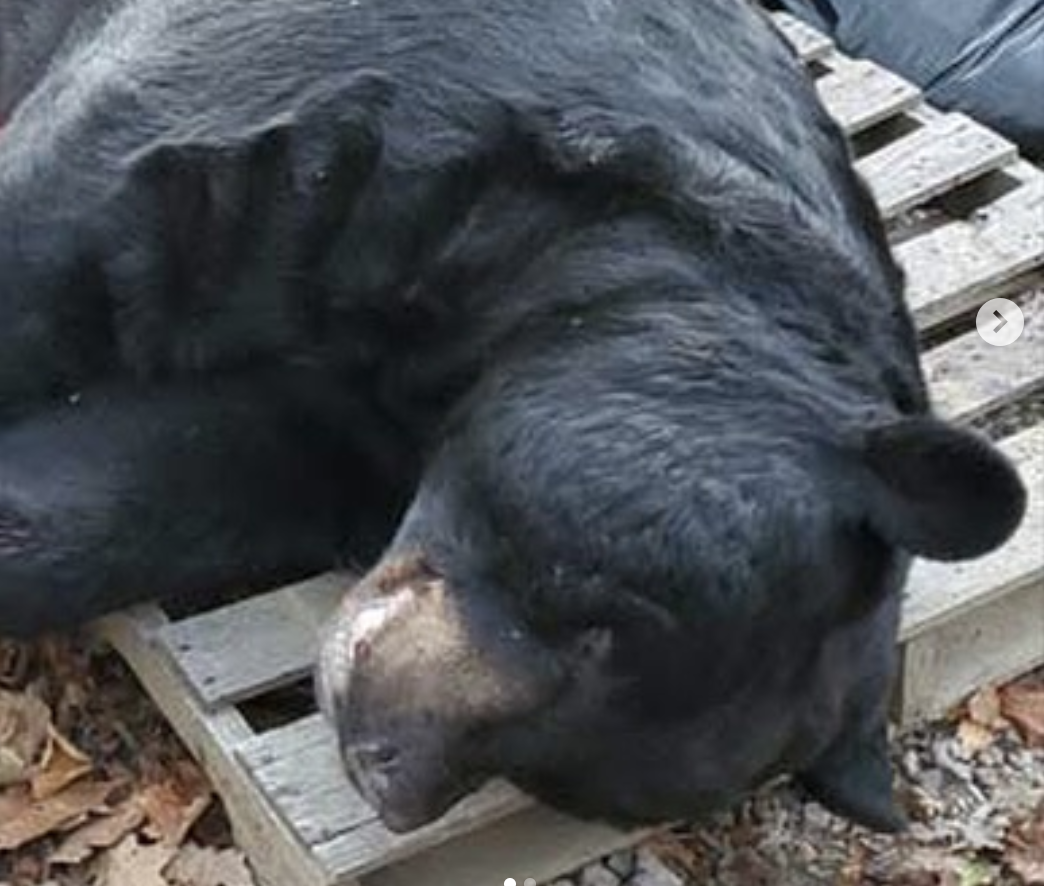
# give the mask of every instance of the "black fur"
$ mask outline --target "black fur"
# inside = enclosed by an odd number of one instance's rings
[[[331,625],[319,668],[320,698],[339,732],[349,774],[389,825],[403,830],[427,822],[489,776],[506,775],[544,799],[582,815],[633,823],[696,815],[723,806],[777,772],[797,772],[827,805],[878,828],[897,826],[881,752],[900,587],[910,553],[967,557],[1003,540],[1022,513],[1022,490],[1010,467],[983,443],[930,420],[900,280],[867,192],[852,173],[846,147],[792,53],[756,11],[736,0],[442,0],[251,0],[123,0],[91,27],[76,28],[0,134],[0,629],[32,633],[155,594],[282,579],[391,543]]]

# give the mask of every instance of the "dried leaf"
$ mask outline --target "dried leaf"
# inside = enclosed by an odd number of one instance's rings
[[[996,880],[996,871],[992,865],[977,859],[963,860],[956,872],[959,886],[992,886]]]
[[[28,675],[31,658],[30,646],[24,642],[0,638],[0,687],[9,688],[14,688],[23,686]]]
[[[15,810],[12,816],[0,822],[0,851],[12,850],[63,828],[101,806],[120,783],[111,781],[102,783],[88,782],[74,784],[58,795],[39,801],[34,801],[28,792],[24,792],[22,806]]]
[[[162,876],[162,872],[173,856],[176,850],[172,847],[156,844],[142,844],[135,835],[130,835],[100,857],[95,876],[95,881],[106,886],[169,886],[168,881]]]
[[[145,820],[145,814],[134,798],[122,804],[110,813],[95,819],[69,834],[49,858],[50,864],[61,865],[73,865],[82,863],[99,850],[113,847],[131,833],[137,830]]]
[[[1001,706],[1004,717],[1015,725],[1027,743],[1032,746],[1044,746],[1044,685],[1012,684],[1001,691]]]
[[[970,755],[976,754],[988,747],[994,742],[995,734],[993,730],[972,719],[965,719],[958,725],[957,736],[965,752]]]
[[[203,848],[191,843],[182,847],[164,873],[171,886],[255,886],[255,882],[242,853],[234,849],[216,850],[212,848]]]
[[[1014,850],[1007,856],[1006,861],[1009,867],[1024,886],[1044,886],[1044,852],[1039,848],[1021,850]]]
[[[1044,886],[1044,805],[1041,805],[1029,820],[1012,829],[1008,836],[1009,846],[1003,860],[1024,886]]]
[[[172,778],[146,786],[139,795],[139,802],[150,822],[144,834],[169,846],[177,847],[183,843],[191,829],[211,804],[213,798],[210,784],[196,766],[183,762],[176,766]]]
[[[29,776],[31,769],[46,741],[51,720],[50,710],[43,702],[31,695],[0,691],[0,787],[25,781]]]
[[[857,845],[849,851],[848,856],[837,878],[838,886],[858,886],[865,881],[865,871],[867,859],[866,848],[862,845]]]
[[[1005,722],[1002,714],[1000,693],[996,687],[989,686],[980,690],[970,697],[966,705],[966,719],[988,729],[995,730],[1004,726]]]
[[[55,795],[71,784],[91,773],[94,769],[90,758],[57,731],[54,727],[50,726],[48,730],[48,743],[42,760],[32,778],[31,789],[34,799],[41,800]]]

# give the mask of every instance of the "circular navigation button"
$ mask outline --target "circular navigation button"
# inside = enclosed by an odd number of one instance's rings
[[[987,301],[979,310],[976,319],[977,331],[984,341],[994,346],[1006,346],[1017,340],[1023,331],[1025,321],[1023,313],[1016,303],[1008,299],[999,297]]]

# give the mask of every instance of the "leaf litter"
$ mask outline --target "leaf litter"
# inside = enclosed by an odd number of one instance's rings
[[[243,854],[232,844],[230,829],[207,778],[173,734],[166,722],[116,655],[83,638],[51,639],[30,645],[0,639],[0,886],[223,886],[256,886]]]

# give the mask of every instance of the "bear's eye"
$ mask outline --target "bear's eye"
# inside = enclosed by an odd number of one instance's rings
[[[357,640],[352,647],[352,656],[353,660],[359,663],[364,663],[369,660],[372,653],[372,645],[366,640]]]

